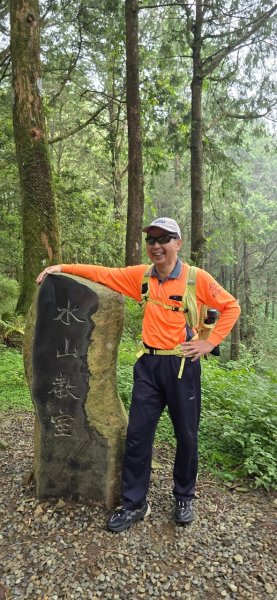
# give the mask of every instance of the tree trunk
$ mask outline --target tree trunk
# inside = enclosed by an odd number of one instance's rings
[[[193,58],[193,76],[191,86],[191,116],[192,114],[190,147],[191,149],[191,260],[197,265],[202,267],[203,263],[204,249],[205,240],[204,236],[203,199],[203,163],[202,140],[202,87],[203,79],[202,74],[201,55],[202,37],[201,39],[203,14],[202,11],[202,1],[196,0],[196,17],[193,29],[193,42],[192,46]]]
[[[223,265],[222,265],[220,269],[221,276],[220,274],[220,280],[222,287],[226,288],[227,284],[227,267]]]
[[[270,299],[271,293],[270,295],[271,289],[271,278],[270,273],[267,273],[266,282],[266,291],[265,310],[265,317],[268,318],[269,316],[269,309]]]
[[[246,242],[244,242],[244,259],[243,263],[244,279],[244,291],[245,313],[245,330],[246,344],[248,348],[252,347],[255,330],[254,328],[254,324],[253,305],[251,301],[251,284],[249,272],[249,267],[248,250]]]
[[[120,169],[120,137],[121,133],[119,129],[120,110],[111,97],[108,107],[110,120],[108,141],[111,160],[111,169],[113,192],[114,218],[117,221],[122,221],[123,200],[124,200],[122,189],[122,177]],[[112,89],[107,91],[112,94]]]
[[[229,287],[229,291],[233,296],[233,275],[232,271],[231,266],[229,266],[227,267],[228,271]]]
[[[237,320],[232,330],[231,335],[230,360],[239,360],[240,340],[240,320]],[[239,287],[239,269],[237,259],[238,252],[238,248],[237,239],[234,242],[234,249],[236,258],[236,262],[234,263],[233,272],[233,294],[236,299],[238,299]]]
[[[178,154],[176,154],[174,160],[174,179],[176,188],[180,189],[179,188],[181,187],[181,166],[180,155]]]
[[[41,75],[39,25],[39,8],[37,0],[11,0],[10,8],[11,24],[11,48],[13,91],[13,119],[16,154],[19,172],[22,201],[23,259],[23,271],[20,295],[17,307],[18,312],[26,313],[31,302],[35,284],[35,278],[45,265],[60,261],[60,247],[56,211],[51,172],[45,136],[45,126],[41,95]]]
[[[126,95],[128,127],[128,202],[127,221],[126,244],[126,265],[133,265],[141,262],[141,245],[144,202],[143,183],[142,140],[140,109],[139,82],[138,34],[138,0],[125,0],[126,34]]]
[[[240,326],[239,321],[237,321],[232,329],[231,338],[230,359],[235,361],[239,359],[240,343]]]
[[[113,194],[113,217],[117,226],[116,231],[116,240],[115,240],[117,255],[119,260],[124,260],[125,228],[125,220],[123,220],[123,212],[124,196],[122,188],[122,182],[123,176],[121,172],[120,164],[121,150],[122,132],[120,129],[120,109],[111,97],[108,108],[110,120],[109,128],[108,145],[110,155],[111,171]],[[113,90],[109,90],[109,92],[112,96]]]

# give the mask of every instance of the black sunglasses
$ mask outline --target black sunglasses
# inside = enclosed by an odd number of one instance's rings
[[[168,234],[166,234],[156,237],[154,237],[150,236],[146,237],[146,243],[150,245],[154,245],[156,242],[161,245],[169,243],[171,239],[177,239],[176,236]]]

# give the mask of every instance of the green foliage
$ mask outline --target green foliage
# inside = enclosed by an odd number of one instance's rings
[[[12,315],[8,313],[3,313],[3,317],[0,321],[0,344],[4,343],[3,344],[8,347],[12,348],[16,348],[22,350],[25,325],[24,318],[20,315]]]
[[[0,93],[0,224],[0,272],[4,273],[13,277],[18,277],[20,269],[21,237],[20,200],[18,174],[13,136],[13,130],[11,104],[11,95],[6,85],[2,82]]]
[[[265,377],[271,377],[276,380],[277,334],[277,321],[270,318],[265,318],[260,311],[255,311],[255,323],[254,334],[250,348],[246,347],[245,343],[241,343],[239,353],[240,357],[239,361],[233,361],[227,360],[231,349],[225,340],[221,346],[221,357],[220,361],[229,368],[236,369],[241,368],[255,371],[259,374]]]
[[[257,313],[257,317],[255,322],[254,347],[253,349],[254,353],[255,366],[259,372],[270,375],[274,372],[276,377],[276,367],[277,345],[277,321],[271,318],[267,318]]]
[[[250,477],[255,486],[262,486],[268,489],[277,484],[276,447],[277,416],[276,403],[276,391],[277,377],[270,373],[262,377],[256,373],[253,367],[245,366],[246,362],[222,366],[212,357],[207,362],[202,360],[203,374],[202,381],[203,401],[199,440],[200,450],[200,464],[225,480],[232,480],[243,477]],[[22,354],[15,350],[8,349],[0,345],[0,410],[32,410],[33,407],[24,375]],[[119,347],[118,374],[118,390],[127,411],[130,405],[133,381],[133,368],[136,358],[136,344],[126,331]],[[168,443],[175,445],[174,431],[167,410],[165,410],[158,425],[155,440],[157,444]]]
[[[121,222],[114,219],[110,202],[92,190],[97,187],[97,179],[91,182],[92,191],[87,191],[87,184],[78,173],[64,171],[56,181],[56,187],[59,203],[59,217],[62,235],[62,260],[66,263],[75,262],[97,264],[103,264],[110,266],[121,265],[123,261],[123,228]]]
[[[3,313],[7,313],[11,314],[14,312],[19,291],[19,287],[18,282],[5,276],[0,274],[0,317],[3,316]]]
[[[127,334],[134,340],[140,341],[141,337],[142,315],[142,308],[137,302],[132,299],[125,297],[125,319],[124,328]]]
[[[228,480],[249,476],[255,486],[262,486],[268,489],[275,486],[277,479],[276,448],[277,414],[275,400],[276,396],[276,378],[269,374],[265,377],[259,376],[253,368],[240,363],[229,363],[229,367],[220,365],[215,358],[210,357],[209,361],[202,361],[203,372],[202,383],[203,394],[202,415],[199,438],[200,454],[200,464],[223,479]],[[125,334],[120,345],[118,372],[118,386],[121,397],[127,410],[130,405],[133,376],[133,365],[136,359],[134,342]],[[155,438],[156,442],[175,444],[174,432],[167,410],[165,410],[159,422]]]
[[[118,388],[119,394],[125,406],[126,410],[129,410],[131,399],[132,390],[133,382],[133,368],[136,358],[136,347],[133,341],[129,336],[124,334],[121,340],[119,348],[118,361],[117,372]]]
[[[276,378],[269,376],[265,378],[261,377],[252,369],[233,364],[225,368],[219,365],[216,360],[211,359],[204,366],[202,379],[203,399],[202,419],[200,430],[200,450],[204,461],[212,471],[227,479],[246,476],[252,477],[256,485],[262,485],[267,489],[275,484],[277,479],[276,446],[277,417],[276,402]]]
[[[26,382],[23,365],[22,357],[22,353],[16,350],[8,349],[1,345],[0,346],[0,411],[17,410],[24,410],[29,411],[33,410],[33,405],[30,396],[29,389]]]

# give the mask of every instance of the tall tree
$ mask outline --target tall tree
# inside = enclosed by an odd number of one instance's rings
[[[128,200],[127,221],[126,244],[126,265],[133,265],[141,262],[141,235],[143,216],[144,203],[143,180],[142,139],[140,107],[139,80],[138,25],[138,13],[139,5],[138,0],[125,0],[126,30],[126,94],[128,129]]]
[[[195,19],[193,29],[192,54],[193,60],[193,74],[191,84],[191,136],[190,140],[191,158],[191,258],[194,263],[202,266],[204,255],[204,225],[203,202],[203,174],[202,125],[202,86],[203,78],[201,53],[202,41],[203,6],[201,0],[196,0],[196,6]]]
[[[256,40],[256,36],[260,30],[264,36],[267,23],[270,21],[277,9],[276,3],[268,3],[268,7],[263,10],[259,4],[249,9],[249,5],[232,0],[222,7],[220,2],[213,5],[207,5],[201,0],[196,0],[195,9],[189,4],[185,5],[187,16],[186,34],[188,43],[192,49],[193,73],[191,88],[191,189],[191,260],[201,266],[203,262],[205,239],[203,221],[203,171],[202,148],[203,144],[202,125],[202,95],[204,79],[210,78],[212,74],[228,56],[244,46],[252,39]]]
[[[20,297],[18,301],[17,310],[22,313],[26,313],[30,305],[35,285],[35,278],[45,264],[60,261],[59,237],[54,194],[46,140],[44,115],[41,95],[42,91],[40,54],[39,15],[39,6],[37,0],[10,0],[12,81],[13,89],[13,115],[14,133],[22,199],[23,261],[23,270]]]

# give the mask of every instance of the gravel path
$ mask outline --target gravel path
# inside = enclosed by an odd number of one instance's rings
[[[153,474],[149,499],[153,513],[148,519],[135,525],[127,532],[113,534],[104,530],[108,512],[100,506],[90,506],[61,499],[40,502],[35,498],[33,485],[27,482],[26,473],[31,472],[32,462],[33,414],[10,413],[0,420],[0,438],[8,445],[0,450],[0,600],[20,599],[61,600],[97,599],[112,600],[158,598],[162,600],[176,598],[205,600],[230,599],[272,600],[277,598],[276,575],[276,529],[274,523],[277,502],[273,495],[260,491],[238,492],[236,488],[232,490],[206,476],[199,479],[194,523],[188,527],[176,526],[172,519],[173,505],[171,491],[172,450],[166,449],[160,452],[157,458],[160,464]]]

